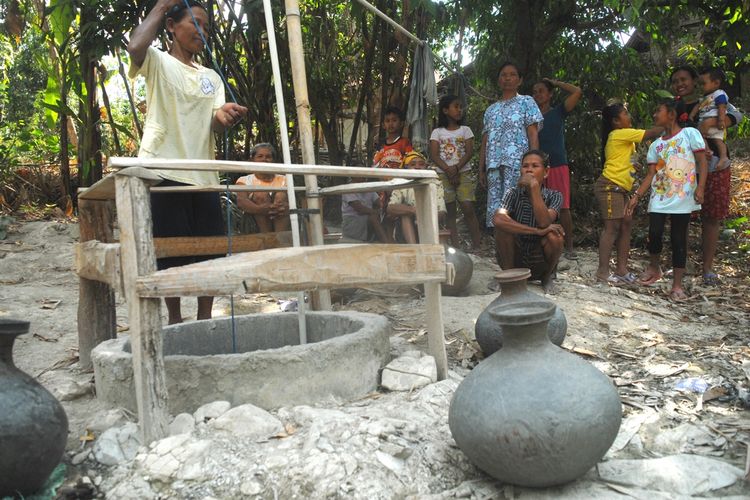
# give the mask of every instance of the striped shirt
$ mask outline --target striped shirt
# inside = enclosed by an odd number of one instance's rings
[[[506,212],[508,216],[517,222],[532,227],[538,227],[534,214],[532,204],[528,193],[525,188],[514,186],[506,192],[500,207],[500,209]],[[548,209],[556,210],[558,216],[562,203],[562,193],[543,186],[541,188],[541,195],[544,202]]]

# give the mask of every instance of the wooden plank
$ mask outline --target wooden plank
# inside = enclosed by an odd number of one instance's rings
[[[274,187],[252,186],[234,184],[227,187],[226,185],[217,184],[215,185],[209,185],[195,186],[191,185],[179,186],[155,186],[151,188],[151,192],[224,192],[228,191],[233,193],[240,192],[287,192],[287,187]],[[298,186],[293,189],[298,192],[304,192],[306,187]]]
[[[403,189],[415,186],[425,182],[424,180],[412,180],[399,178],[386,181],[381,181],[345,184],[323,188],[319,190],[320,196],[331,195],[336,195],[356,193],[367,192],[391,191],[395,189]]]
[[[364,167],[334,166],[324,166],[304,164],[293,164],[216,160],[178,160],[147,158],[123,157],[110,157],[107,165],[111,168],[139,167],[152,169],[214,171],[238,173],[262,173],[348,177],[379,178],[432,179],[437,179],[437,173],[432,170],[400,169],[380,169]]]
[[[396,245],[343,244],[337,245],[286,248],[267,250],[237,255],[160,271],[138,279],[137,294],[142,297],[209,296],[278,291],[296,291],[378,284],[435,283],[444,281],[446,277],[446,267],[444,251],[442,245]]]
[[[134,176],[117,175],[115,179],[117,208],[120,231],[121,267],[129,313],[130,336],[141,442],[146,445],[167,435],[169,417],[167,405],[168,397],[162,349],[160,303],[158,299],[139,297],[136,291],[136,283],[140,275],[147,275],[156,271],[156,260],[153,246],[152,223],[149,189],[143,179]]]
[[[440,282],[424,282],[426,317],[428,336],[428,351],[436,359],[438,380],[444,380],[447,376],[448,366],[444,338],[441,303],[441,287]],[[418,230],[420,243],[431,246],[439,243],[437,207],[437,183],[432,183],[420,186],[414,188],[416,204]]]
[[[114,174],[109,174],[104,177],[89,187],[85,188],[78,188],[78,200],[114,200],[115,196],[115,187]]]
[[[104,281],[87,276],[79,275],[79,294],[77,310],[79,365],[83,370],[92,369],[91,352],[99,343],[116,337],[116,314],[115,293],[110,280]],[[114,207],[112,201],[78,199],[80,240],[85,245],[87,241],[94,240],[105,242],[113,242]],[[115,280],[118,285],[120,280]]]
[[[158,175],[147,169],[133,167],[133,170],[124,171],[125,169],[119,172],[111,173],[101,179],[88,188],[78,188],[78,199],[99,200],[113,200],[115,197],[115,176],[119,173],[126,175],[136,176],[148,181],[149,186],[156,184],[162,180]]]
[[[91,240],[75,245],[75,257],[76,273],[80,277],[107,284],[114,289],[117,293],[122,294],[123,292],[120,269],[120,247],[119,243],[103,243],[95,240]]]
[[[168,257],[189,256],[224,255],[229,254],[229,241],[227,236],[213,236],[211,237],[174,237],[154,238],[155,254],[157,259]],[[233,253],[239,253],[292,246],[291,230],[277,233],[263,233],[244,235],[233,235],[231,243]]]

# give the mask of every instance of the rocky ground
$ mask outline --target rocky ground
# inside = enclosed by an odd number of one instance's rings
[[[77,279],[72,270],[72,251],[78,228],[73,222],[15,222],[0,245],[0,315],[31,320],[31,332],[16,341],[15,364],[36,378],[62,400],[70,421],[65,486],[71,495],[117,498],[558,498],[748,498],[750,489],[743,479],[750,441],[750,348],[748,342],[747,278],[743,274],[727,275],[719,288],[702,288],[697,279],[689,278],[690,301],[678,304],[667,301],[665,280],[650,288],[617,288],[594,283],[595,254],[589,250],[579,251],[579,260],[563,262],[559,275],[559,294],[551,298],[566,312],[569,326],[564,348],[592,362],[616,383],[623,403],[624,418],[620,434],[605,459],[582,479],[563,487],[534,490],[498,484],[473,466],[455,445],[447,424],[449,402],[456,387],[482,356],[473,338],[473,321],[496,294],[487,288],[497,268],[488,256],[475,256],[475,275],[465,296],[443,298],[444,323],[451,370],[448,379],[407,392],[380,390],[359,401],[328,402],[317,407],[296,406],[266,412],[247,404],[234,408],[222,402],[176,418],[171,427],[174,435],[145,447],[137,441],[132,415],[102,406],[94,396],[93,375],[77,368]],[[382,314],[391,319],[393,357],[415,350],[427,350],[423,304],[417,290],[370,290],[335,295],[338,307]],[[280,310],[280,301],[294,297],[258,295],[235,298],[236,313]],[[127,334],[127,308],[118,301],[118,329]],[[217,300],[215,314],[228,314],[228,299]],[[636,258],[635,269],[644,262]]]

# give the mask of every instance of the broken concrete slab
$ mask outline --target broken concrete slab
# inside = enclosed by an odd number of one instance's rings
[[[392,361],[383,369],[382,376],[381,385],[385,388],[392,391],[409,391],[426,386],[437,381],[437,369],[435,359],[431,356],[426,355],[419,357],[414,356],[415,351],[411,351]]]

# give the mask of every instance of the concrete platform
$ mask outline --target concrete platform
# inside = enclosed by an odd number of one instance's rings
[[[229,317],[169,326],[163,329],[165,363],[171,413],[192,412],[205,403],[220,400],[227,400],[234,406],[248,402],[267,410],[290,405],[311,404],[333,398],[345,401],[360,398],[377,389],[380,369],[389,361],[389,321],[382,316],[355,312],[307,312],[307,345],[299,345],[296,313],[253,314],[235,317],[237,354],[232,353],[231,321]],[[137,411],[129,339],[125,336],[101,344],[92,351],[97,397],[111,405]]]

